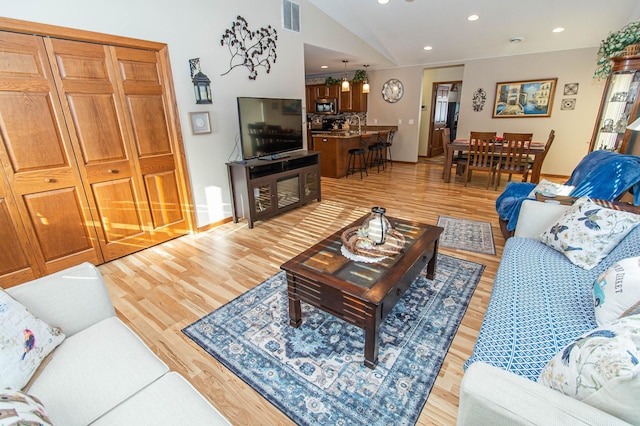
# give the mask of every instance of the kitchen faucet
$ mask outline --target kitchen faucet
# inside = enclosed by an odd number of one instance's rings
[[[359,115],[355,114],[351,116],[351,119],[353,119],[354,117],[357,118],[358,124],[358,132],[360,135],[361,131],[361,119]],[[353,120],[349,120],[351,121]]]

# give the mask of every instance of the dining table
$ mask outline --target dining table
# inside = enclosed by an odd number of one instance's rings
[[[445,157],[443,178],[446,183],[450,183],[451,169],[455,152],[469,152],[469,141],[464,139],[456,139],[452,142],[444,145],[444,155]],[[535,184],[539,183],[545,143],[536,141],[532,141],[530,145],[529,154],[535,158],[532,165],[530,182]]]

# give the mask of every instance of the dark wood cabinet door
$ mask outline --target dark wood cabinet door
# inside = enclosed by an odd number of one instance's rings
[[[76,164],[71,142],[49,66],[42,38],[31,35],[0,32],[0,54],[4,58],[0,78],[0,134],[2,138],[0,157],[15,204],[22,220],[30,249],[41,263],[44,273],[51,273],[82,262],[102,263],[103,259],[87,200]],[[8,237],[5,233],[10,231],[3,228],[3,238]]]

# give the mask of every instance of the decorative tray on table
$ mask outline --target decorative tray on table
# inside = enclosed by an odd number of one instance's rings
[[[383,259],[388,256],[391,256],[401,252],[405,244],[405,238],[401,233],[393,229],[387,230],[385,243],[377,245],[364,235],[362,228],[356,227],[345,229],[341,237],[343,248],[352,254],[365,257],[375,261]]]

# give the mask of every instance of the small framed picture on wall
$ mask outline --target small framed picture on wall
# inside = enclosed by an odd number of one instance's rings
[[[211,128],[209,116],[209,112],[191,112],[189,114],[192,134],[204,134],[211,133]]]

